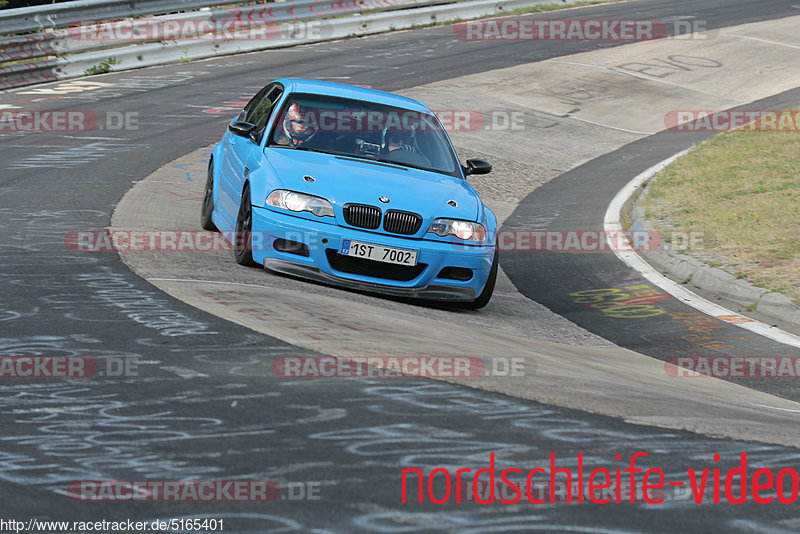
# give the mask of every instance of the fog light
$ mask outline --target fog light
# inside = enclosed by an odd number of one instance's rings
[[[458,267],[444,267],[440,272],[437,277],[445,279],[451,279],[461,281],[467,281],[471,279],[473,275],[473,271],[471,269]]]
[[[276,239],[273,244],[274,249],[280,252],[290,253],[305,257],[309,257],[309,250],[306,244],[294,241],[282,239]]]

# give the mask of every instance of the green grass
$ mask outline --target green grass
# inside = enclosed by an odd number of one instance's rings
[[[729,272],[737,278],[744,279],[757,286],[788,295],[800,302],[800,131],[754,131],[738,130],[720,134],[703,143],[671,165],[651,182],[645,204],[647,216],[658,230],[667,234],[672,231],[699,232],[704,236],[702,248],[689,251],[695,257]]]
[[[97,65],[91,67],[85,70],[84,73],[86,75],[101,74],[109,72],[112,70],[112,66],[115,65],[121,64],[122,61],[112,57],[107,58],[109,59],[103,61]]]

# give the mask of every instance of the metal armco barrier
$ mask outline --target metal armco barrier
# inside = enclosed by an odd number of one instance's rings
[[[117,0],[79,0],[74,2],[29,8],[0,11],[0,33],[7,33],[7,27],[28,29],[53,28],[44,32],[0,38],[0,89],[84,76],[87,70],[105,63],[105,69],[117,71],[228,54],[232,54],[408,28],[417,25],[452,19],[468,19],[538,4],[565,3],[558,0],[480,0],[449,2],[445,0],[300,0],[237,7],[212,9],[134,19],[130,17],[224,4],[218,0],[211,5],[208,0],[148,0],[121,2]]]
[[[0,62],[36,59],[42,57],[110,48],[132,44],[166,40],[159,34],[174,28],[182,39],[222,32],[234,28],[239,30],[262,26],[340,16],[348,14],[442,3],[442,0],[353,0],[333,2],[314,0],[298,0],[291,2],[283,2],[241,7],[199,11],[171,15],[125,20],[121,17],[101,20],[87,18],[76,18],[48,32],[9,37],[0,39]],[[194,35],[186,35],[186,29],[194,29]]]
[[[136,18],[150,15],[193,10],[214,6],[221,6],[231,3],[241,3],[228,0],[148,0],[77,0],[67,2],[23,8],[0,10],[0,34],[15,34],[48,31],[66,27],[77,20],[117,20],[127,18]]]

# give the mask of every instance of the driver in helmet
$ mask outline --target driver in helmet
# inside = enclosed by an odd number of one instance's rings
[[[282,127],[276,128],[275,137],[275,143],[279,145],[290,146],[301,146],[312,138],[317,132],[316,124],[302,113],[299,105],[295,101],[289,107],[282,122]]]

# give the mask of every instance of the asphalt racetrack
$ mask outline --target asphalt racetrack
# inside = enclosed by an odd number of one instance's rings
[[[515,94],[515,88],[538,80],[512,69],[569,68],[577,57],[633,63],[639,44],[580,41],[462,41],[449,25],[105,75],[0,92],[0,111],[92,111],[99,127],[78,133],[0,131],[0,357],[83,356],[104,364],[93,378],[4,378],[0,390],[0,493],[3,497],[1,520],[35,521],[145,521],[198,518],[224,520],[224,532],[775,532],[797,532],[800,526],[797,504],[715,502],[710,493],[698,504],[690,491],[688,470],[719,469],[723,476],[746,456],[748,471],[798,469],[797,417],[799,395],[795,380],[671,380],[662,361],[679,355],[797,355],[798,350],[729,325],[716,330],[725,347],[693,344],[670,314],[695,313],[684,304],[664,297],[665,315],[620,321],[575,302],[573,292],[647,284],[611,254],[505,253],[496,296],[483,311],[465,312],[330,288],[235,265],[230,254],[127,254],[78,252],[67,246],[69,232],[110,227],[199,230],[199,209],[208,151],[243,104],[270,79],[286,76],[341,81],[419,97],[434,108],[527,113],[524,130],[453,133],[459,157],[483,157],[495,163],[495,172],[472,182],[510,230],[597,228],[614,194],[636,174],[709,135],[663,132],[662,116],[630,126],[645,114],[621,98],[616,108],[570,103],[587,89],[573,86],[556,95],[566,108],[561,114],[537,105],[542,93]],[[488,468],[549,469],[553,453],[556,468],[624,470],[639,451],[638,468],[659,468],[669,482],[663,502],[583,503],[435,503],[402,500],[402,470],[408,468],[455,470]],[[525,363],[525,377],[498,376],[456,381],[413,378],[287,379],[274,372],[276,359],[289,356],[355,355],[464,355],[490,362],[518,358]],[[776,42],[800,11],[791,1],[633,1],[535,15],[543,18],[701,20],[713,32],[760,35],[753,46],[774,46],[760,36],[771,27]],[[179,481],[271,481],[279,491],[270,502],[155,502],[121,498],[90,503],[74,491],[84,481]],[[799,104],[798,83],[787,74],[785,82],[714,93],[732,106],[775,109]],[[781,54],[729,52],[713,61],[777,77],[796,54],[796,41]],[[684,41],[675,57],[712,57],[714,42]],[[600,93],[639,96],[636,86],[605,85]],[[696,86],[690,99],[712,98],[712,91]],[[437,497],[447,491],[441,475],[432,486]],[[84,531],[71,526],[37,531]]]

